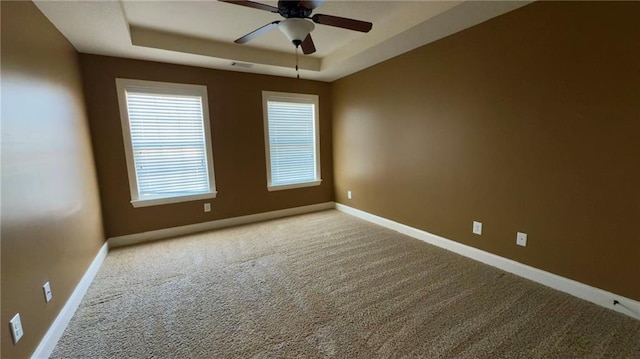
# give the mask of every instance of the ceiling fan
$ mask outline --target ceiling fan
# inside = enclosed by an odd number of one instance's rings
[[[244,6],[279,14],[286,19],[279,21],[274,21],[259,28],[233,41],[239,44],[243,44],[277,27],[283,32],[296,47],[301,47],[304,54],[313,54],[316,50],[310,33],[315,27],[314,23],[368,33],[372,28],[372,23],[353,19],[321,14],[315,14],[311,16],[312,11],[322,4],[325,0],[311,0],[289,1],[284,0],[278,1],[277,7],[265,4],[249,1],[219,0],[227,3]]]

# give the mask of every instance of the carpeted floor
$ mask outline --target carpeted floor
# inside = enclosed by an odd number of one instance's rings
[[[53,354],[54,358],[233,358],[297,357],[365,358],[388,357],[461,358],[640,358],[640,322],[617,313],[330,209],[321,212],[124,248],[111,251]]]

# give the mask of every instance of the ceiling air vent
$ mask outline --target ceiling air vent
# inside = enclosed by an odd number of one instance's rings
[[[235,67],[245,68],[249,68],[253,67],[253,64],[248,63],[236,62],[232,62],[231,65]]]

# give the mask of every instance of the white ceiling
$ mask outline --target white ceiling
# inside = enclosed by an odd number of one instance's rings
[[[41,11],[69,40],[79,52],[198,66],[228,70],[294,77],[295,54],[293,46],[280,31],[274,30],[243,45],[234,44],[234,40],[270,22],[283,19],[277,14],[218,1],[117,1],[77,1],[33,0]],[[367,34],[317,24],[312,34],[317,51],[312,55],[300,55],[301,78],[332,81],[527,4],[531,1],[342,1],[328,0],[313,12],[373,22],[373,29]],[[251,68],[232,67],[233,61],[253,64]],[[259,1],[273,6],[277,6],[277,1]]]

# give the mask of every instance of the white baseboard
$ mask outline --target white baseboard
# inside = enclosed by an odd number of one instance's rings
[[[32,359],[49,358],[59,340],[78,307],[106,257],[108,252],[108,243],[104,243],[71,295],[37,347],[31,357]]]
[[[421,230],[338,203],[327,202],[318,204],[255,214],[178,227],[111,238],[102,247],[32,355],[32,359],[48,358],[50,356],[106,257],[110,247],[127,245],[214,229],[262,221],[334,208],[351,215],[399,232],[412,237],[528,279],[640,320],[640,302],[551,273],[453,241]],[[614,299],[618,301],[618,305],[613,304]]]
[[[206,222],[145,232],[109,238],[108,241],[110,248],[112,248],[172,237],[200,232],[215,229],[257,222],[284,217],[335,208],[334,202],[327,202],[317,204],[254,214],[217,220]]]
[[[336,208],[340,211],[393,230],[428,243],[517,275],[580,298],[640,320],[640,302],[573,280],[533,267],[472,247],[418,229],[344,205],[336,203]],[[614,300],[620,303],[614,306]]]

